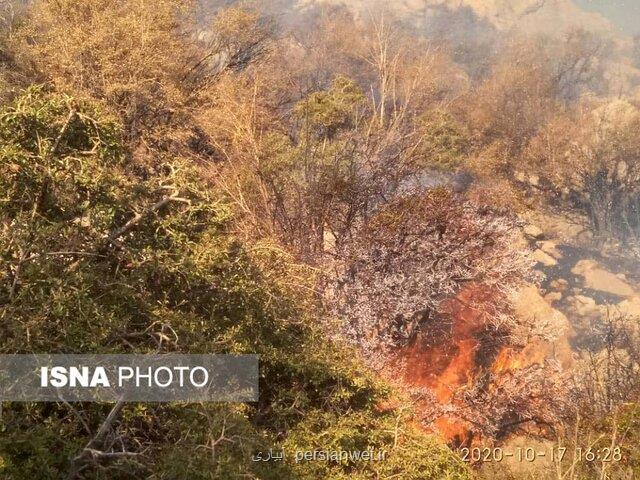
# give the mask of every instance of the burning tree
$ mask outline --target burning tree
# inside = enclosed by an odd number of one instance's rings
[[[442,301],[455,296],[464,286],[475,284],[491,294],[471,300],[485,312],[484,319],[497,331],[510,332],[518,321],[510,312],[509,296],[530,274],[530,264],[524,251],[516,247],[519,239],[515,222],[486,208],[458,198],[448,190],[439,188],[398,199],[381,208],[368,224],[363,227],[354,241],[347,245],[342,255],[344,264],[332,290],[336,313],[345,320],[344,333],[365,352],[370,360],[410,344],[422,329],[433,329],[443,312]]]
[[[456,407],[453,416],[466,422],[471,432],[489,438],[503,439],[524,426],[535,426],[539,428],[540,433],[554,433],[557,427],[563,420],[569,405],[569,378],[556,361],[545,361],[530,365],[520,369],[510,369],[506,371],[488,370],[477,376],[470,386],[457,392],[454,400]]]
[[[416,391],[422,389],[422,415],[425,423],[434,425],[454,443],[462,443],[474,434],[493,438],[504,437],[524,424],[552,425],[557,421],[567,387],[559,366],[543,358],[526,358],[530,352],[521,349],[533,340],[548,341],[548,332],[539,335],[541,319],[525,318],[515,314],[512,301],[518,291],[533,278],[530,261],[514,220],[443,189],[438,188],[397,199],[378,211],[343,252],[344,266],[331,291],[336,312],[344,320],[343,332],[374,366],[386,368]],[[431,393],[424,397],[424,386]]]

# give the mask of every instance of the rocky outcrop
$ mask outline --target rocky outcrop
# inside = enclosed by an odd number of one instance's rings
[[[568,319],[561,311],[551,306],[550,302],[542,296],[540,291],[536,286],[530,285],[521,289],[514,297],[514,306],[516,315],[520,318],[524,325],[535,325],[534,330],[530,333],[539,338],[525,347],[523,358],[527,358],[534,362],[554,358],[566,369],[570,367],[572,362],[571,348],[568,340],[571,336],[572,328]]]
[[[401,17],[405,17],[417,23],[421,22],[424,16],[444,8],[452,10],[468,8],[480,19],[489,23],[498,30],[505,31],[515,30],[536,35],[541,33],[555,35],[564,32],[568,29],[577,27],[599,32],[612,32],[613,28],[610,22],[601,15],[583,10],[570,0],[389,0],[385,2],[373,0],[298,0],[298,7],[304,8],[314,4],[322,4],[344,5],[360,16],[378,8],[388,9]]]
[[[583,278],[584,287],[592,290],[625,298],[634,296],[636,293],[634,288],[616,274],[609,271],[600,266],[597,262],[591,259],[582,259],[571,269],[572,273]]]
[[[541,249],[535,250],[532,256],[534,260],[538,263],[542,264],[544,266],[549,267],[557,265],[557,260]]]
[[[535,240],[539,240],[544,238],[544,233],[541,228],[537,226],[532,224],[527,224],[523,229],[523,233],[528,239]]]
[[[634,296],[633,298],[622,301],[617,306],[618,311],[623,315],[631,317],[640,319],[640,295],[638,296]]]

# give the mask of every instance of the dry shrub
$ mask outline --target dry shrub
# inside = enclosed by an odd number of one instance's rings
[[[471,201],[479,205],[490,205],[491,207],[500,211],[520,213],[527,209],[527,200],[521,191],[515,188],[512,183],[500,178],[495,178],[491,180],[483,179],[484,181],[476,184],[471,187],[467,194]]]
[[[157,124],[164,117],[171,115],[171,108],[184,100],[184,89],[178,84],[184,68],[195,54],[188,44],[188,35],[181,27],[181,17],[190,5],[182,0],[134,1],[121,1],[89,0],[81,2],[70,0],[40,0],[31,5],[29,21],[18,35],[16,49],[26,61],[31,61],[42,74],[62,90],[81,92],[115,106],[124,120],[126,129],[132,137],[141,134],[147,123]]]
[[[501,59],[500,63],[495,66],[490,78],[476,90],[472,94],[469,118],[483,143],[488,145],[496,141],[501,142],[510,155],[518,154],[526,145],[529,139],[533,137],[549,116],[554,106],[553,93],[553,86],[550,73],[546,69],[536,47],[524,44],[516,47]]]
[[[487,372],[481,376],[467,388],[459,391],[454,399],[456,417],[463,419],[470,425],[473,432],[487,438],[503,439],[515,432],[524,428],[539,434],[553,436],[558,425],[562,423],[570,406],[569,379],[557,362],[547,360],[527,367],[499,373]],[[538,432],[530,429],[537,427]]]
[[[234,8],[222,10],[202,34],[196,21],[195,3],[190,0],[122,0],[118,1],[90,0],[79,2],[71,0],[37,0],[30,7],[28,20],[16,33],[11,45],[19,62],[33,66],[44,81],[49,81],[58,89],[99,100],[117,112],[123,124],[126,140],[136,145],[158,150],[179,150],[179,154],[210,154],[212,149],[192,113],[202,111],[210,97],[204,94],[224,71],[239,71],[264,52],[271,29],[256,12]]]
[[[516,248],[518,233],[512,220],[458,197],[443,189],[436,189],[428,192],[399,199],[382,208],[358,233],[357,239],[347,246],[342,257],[344,268],[331,291],[334,296],[335,313],[344,319],[344,334],[359,346],[374,361],[385,356],[392,350],[410,343],[421,329],[438,321],[443,300],[453,297],[466,285],[473,282],[494,293],[492,314],[486,321],[495,322],[495,327],[508,331],[517,322],[509,314],[509,296],[529,275],[530,264],[525,251]],[[482,307],[486,310],[488,305],[484,301]]]
[[[590,343],[581,350],[574,380],[576,394],[581,404],[582,410],[597,415],[607,415],[623,404],[640,400],[640,324],[639,319],[610,307],[603,317],[594,319],[590,327]]]
[[[570,110],[558,115],[543,128],[530,144],[527,150],[528,163],[546,179],[551,190],[568,201],[567,206],[579,209],[587,215],[595,231],[601,234],[613,234],[625,240],[637,240],[640,236],[640,164],[639,157],[640,147],[637,132],[640,127],[640,109],[624,99],[599,104],[583,104],[581,109]]]

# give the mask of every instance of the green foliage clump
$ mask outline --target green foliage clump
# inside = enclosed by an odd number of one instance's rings
[[[400,410],[391,415],[366,412],[352,412],[348,415],[340,415],[333,412],[316,412],[307,416],[285,442],[285,449],[293,451],[315,451],[317,456],[321,456],[323,452],[358,452],[371,451],[373,460],[369,461],[356,461],[346,455],[343,459],[325,464],[321,462],[300,462],[298,467],[304,478],[320,478],[365,480],[372,478],[401,478],[405,480],[436,479],[440,480],[469,478],[467,469],[460,459],[437,439],[427,437],[407,427],[408,416]]]
[[[352,126],[357,109],[363,105],[365,97],[359,86],[352,79],[339,75],[333,81],[329,90],[316,92],[299,102],[294,112],[304,123],[306,131],[319,137],[331,137],[340,129]]]
[[[420,119],[419,126],[421,135],[420,144],[415,156],[417,165],[422,167],[449,170],[459,166],[466,157],[471,147],[470,132],[450,114],[441,110],[433,110],[425,113]]]
[[[396,472],[406,478],[466,478],[466,470],[449,452],[428,436],[414,432],[394,410],[379,412],[375,406],[389,395],[388,389],[364,372],[351,351],[331,344],[315,321],[320,313],[310,293],[314,276],[272,243],[243,243],[230,232],[230,208],[219,200],[196,166],[184,159],[159,157],[153,166],[135,164],[121,142],[119,124],[99,106],[33,87],[0,111],[0,337],[0,353],[258,353],[261,361],[260,401],[255,404],[127,404],[99,449],[138,452],[140,456],[83,464],[77,479],[222,479],[243,478],[266,479],[373,478],[380,472]],[[61,479],[78,466],[73,459],[98,429],[112,406],[99,404],[4,404],[0,426],[0,479]],[[318,447],[319,443],[361,449],[370,446],[389,450],[385,464],[295,463],[295,450]],[[251,462],[254,451],[283,447],[287,453],[285,462]]]
[[[640,437],[640,403],[629,402],[618,407],[608,414],[598,418],[588,419],[579,426],[579,444],[575,447],[580,447],[583,452],[601,452],[597,461],[581,461],[578,470],[584,478],[598,477],[604,467],[608,478],[615,480],[629,478],[637,478],[640,473],[640,453],[637,447]],[[604,462],[599,460],[610,454],[611,458]],[[616,456],[614,460],[613,456],[614,452]]]
[[[384,178],[363,165],[368,159],[355,126],[364,100],[363,93],[355,82],[343,76],[339,76],[334,79],[329,89],[312,93],[300,101],[293,111],[299,123],[292,136],[272,130],[265,135],[258,153],[259,161],[256,167],[259,180],[269,194],[273,216],[280,229],[285,231],[284,240],[296,250],[309,254],[315,254],[322,249],[327,232],[339,238],[347,232],[366,207],[367,197],[384,182]]]

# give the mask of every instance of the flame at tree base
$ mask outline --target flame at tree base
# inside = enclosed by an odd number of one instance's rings
[[[539,345],[532,344],[520,350],[510,346],[499,345],[500,340],[487,334],[487,312],[491,312],[491,291],[478,285],[471,285],[451,300],[444,302],[441,312],[443,317],[450,320],[449,328],[437,335],[419,337],[413,344],[399,352],[397,365],[403,384],[416,389],[426,388],[433,394],[433,398],[421,401],[420,408],[425,412],[436,412],[434,416],[424,415],[428,428],[438,433],[451,445],[457,447],[470,444],[478,438],[470,422],[456,415],[457,403],[465,390],[473,386],[481,372],[490,372],[492,376],[489,390],[500,384],[500,377],[538,362],[543,363],[548,352]]]

